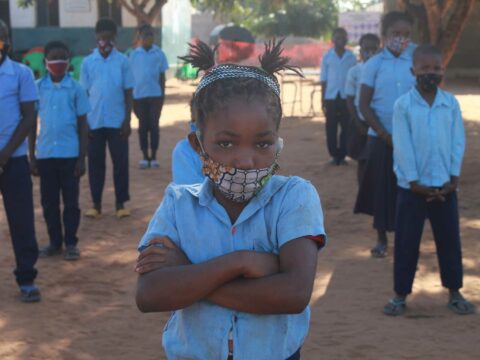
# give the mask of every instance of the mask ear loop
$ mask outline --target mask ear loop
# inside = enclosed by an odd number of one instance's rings
[[[195,133],[197,140],[198,143],[200,147],[201,151],[201,156],[203,156],[206,160],[208,157],[204,149],[204,148],[200,139],[201,138],[201,134],[200,130],[196,130]]]

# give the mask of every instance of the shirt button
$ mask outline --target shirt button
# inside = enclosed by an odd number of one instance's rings
[[[232,231],[231,229],[232,235],[234,235],[236,234],[236,227],[232,227]]]

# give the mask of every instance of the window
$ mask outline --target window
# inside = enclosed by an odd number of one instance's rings
[[[37,26],[59,26],[59,0],[37,0]]]
[[[99,18],[111,18],[118,26],[122,26],[122,11],[121,4],[116,0],[98,0],[98,8]]]

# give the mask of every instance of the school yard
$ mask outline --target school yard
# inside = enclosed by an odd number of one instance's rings
[[[12,273],[14,262],[4,210],[0,205],[0,359],[164,359],[160,334],[169,314],[141,314],[136,308],[134,298],[136,275],[133,270],[136,257],[136,246],[157,206],[170,179],[170,155],[174,144],[186,134],[189,112],[187,105],[193,86],[170,79],[167,83],[168,96],[161,121],[160,169],[144,171],[136,168],[140,155],[136,131],[130,139],[131,218],[118,221],[114,216],[113,183],[109,172],[104,195],[104,216],[98,220],[82,219],[79,235],[82,258],[77,262],[66,262],[61,258],[38,260],[38,283],[42,291],[43,301],[37,304],[24,304],[16,301],[17,289]],[[388,318],[382,314],[382,307],[392,294],[392,255],[385,259],[371,259],[369,251],[375,237],[369,217],[353,216],[352,209],[356,193],[356,167],[353,162],[341,167],[329,167],[325,142],[324,117],[319,115],[315,117],[289,117],[282,122],[281,135],[285,140],[285,148],[280,158],[281,173],[299,175],[312,181],[321,195],[329,244],[319,255],[317,276],[312,301],[312,317],[310,333],[302,350],[303,359],[476,359],[480,353],[480,314],[464,317],[455,315],[446,308],[447,295],[440,285],[434,245],[430,229],[426,226],[416,280],[407,315],[402,318]],[[464,294],[480,308],[480,140],[480,87],[474,83],[449,83],[450,87],[458,96],[463,110],[468,138],[459,194],[465,275]],[[46,245],[48,240],[40,206],[38,180],[34,182],[37,237],[40,245]],[[83,177],[81,189],[81,206],[83,211],[91,205],[87,178]],[[290,115],[290,104],[285,111]]]

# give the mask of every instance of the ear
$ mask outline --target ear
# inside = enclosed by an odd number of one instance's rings
[[[195,150],[196,153],[200,154],[202,153],[200,144],[196,133],[194,132],[190,132],[188,135],[188,139],[191,147]]]

